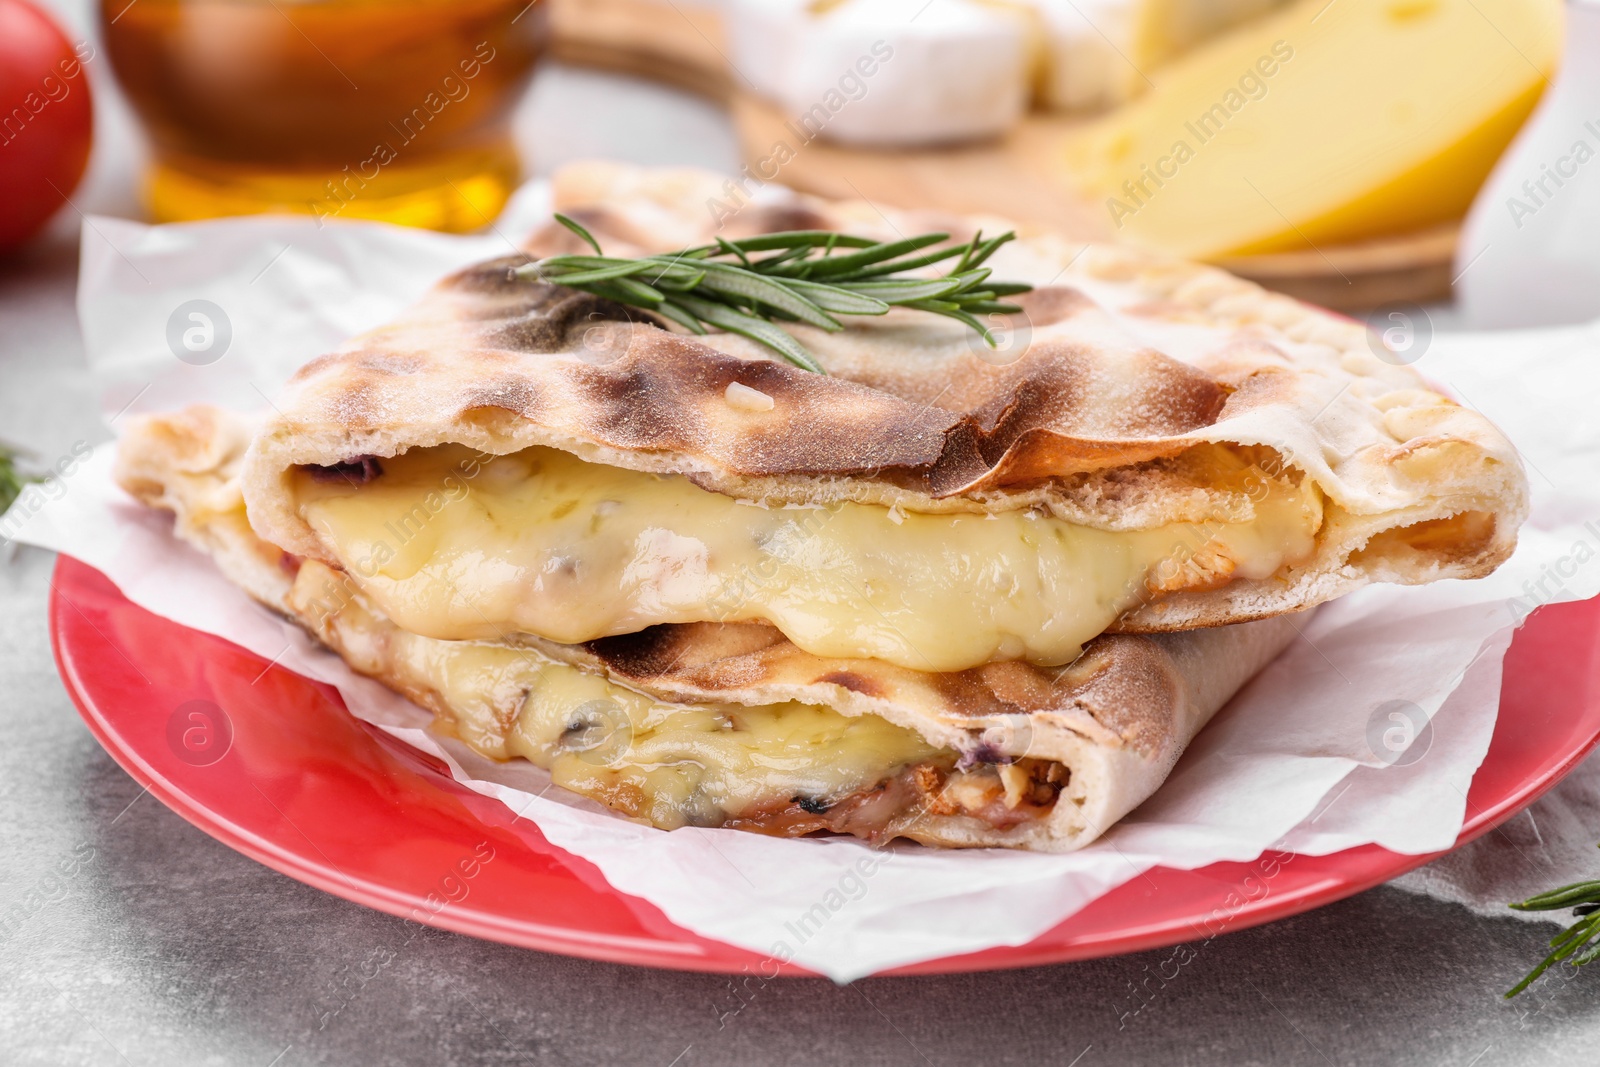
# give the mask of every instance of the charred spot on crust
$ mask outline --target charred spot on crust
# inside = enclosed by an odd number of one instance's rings
[[[383,472],[378,457],[371,455],[362,455],[336,464],[328,465],[305,465],[301,467],[316,480],[322,482],[344,481],[354,485],[364,485],[381,476]]]
[[[473,389],[462,399],[462,410],[490,407],[501,408],[521,414],[528,414],[536,409],[540,395],[535,384],[523,378],[508,375],[484,382]]]
[[[482,341],[486,346],[520,352],[540,353],[561,351],[568,347],[569,334],[574,327],[604,321],[655,321],[647,315],[612,301],[571,288],[518,275],[518,270],[538,261],[528,255],[505,256],[464,269],[446,281],[443,286],[469,299],[458,300],[454,313],[464,319],[483,324]]]
[[[852,671],[842,670],[828,673],[818,678],[818,682],[834,684],[853,692],[870,697],[883,695],[882,687],[874,680]]]
[[[634,633],[601,637],[582,645],[610,672],[637,680],[671,678],[718,691],[746,687],[762,678],[761,652],[786,642],[779,631],[764,623],[706,623],[658,624]]]
[[[600,322],[655,322],[647,314],[632,310],[618,303],[563,286],[542,282],[518,280],[521,291],[498,309],[501,324],[487,331],[484,341],[491,346],[520,352],[541,353],[562,351],[570,347],[569,336],[574,329],[586,328]]]
[[[752,234],[773,233],[798,230],[814,230],[831,228],[829,218],[802,203],[766,205],[757,207],[742,224],[736,223],[735,228]]]
[[[965,671],[928,675],[926,680],[937,690],[941,702],[952,714],[966,717],[1007,714],[1015,712],[1037,710],[1030,707],[1020,707],[1002,700],[996,693],[994,686],[985,681],[983,668],[976,668]]]
[[[678,629],[673,624],[658,624],[633,633],[604,637],[585,643],[584,647],[608,667],[626,676],[654,676],[666,672],[677,661]]]
[[[442,286],[466,293],[493,295],[524,290],[530,283],[518,278],[515,271],[535,261],[533,256],[522,253],[518,253],[485,261],[465,268],[445,280]]]
[[[825,814],[829,809],[831,805],[825,801],[802,794],[797,794],[791,798],[792,803],[799,805],[806,812],[815,815]]]
[[[304,364],[293,373],[289,380],[294,383],[314,377],[324,371],[336,366],[341,358],[334,354],[326,354],[315,358]]]

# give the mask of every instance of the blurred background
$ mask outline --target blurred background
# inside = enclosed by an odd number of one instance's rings
[[[1600,3],[1584,0],[524,0],[0,0],[0,188],[0,246],[16,257],[51,216],[58,236],[95,211],[164,222],[281,210],[330,219],[374,218],[460,233],[486,227],[520,181],[590,155],[707,167],[730,174],[728,211],[768,183],[876,203],[1006,215],[1026,228],[1143,245],[1215,263],[1281,291],[1349,313],[1425,307],[1473,327],[1578,323],[1600,314],[1600,185],[1585,165],[1600,148]]]
[[[166,220],[276,208],[308,212],[347,165],[357,169],[374,155],[373,127],[388,129],[389,111],[374,121],[366,103],[318,53],[319,45],[353,45],[350,36],[305,37],[280,11],[351,10],[371,21],[371,12],[449,11],[464,4],[371,2],[279,3],[225,0],[194,4],[152,0],[93,2],[89,0],[5,0],[1,4],[47,12],[65,41],[65,55],[79,48],[91,53],[76,81],[62,77],[51,54],[34,79],[20,78],[23,53],[46,52],[0,33],[0,51],[15,49],[5,60],[8,115],[23,101],[12,80],[48,99],[43,80],[53,74],[81,95],[84,77],[93,96],[92,152],[82,181],[49,220],[53,235],[77,234],[83,213]],[[381,89],[416,96],[405,107],[393,106],[393,119],[402,121],[434,91],[447,101],[446,75],[481,97],[497,96],[487,139],[493,149],[502,121],[514,161],[461,157],[437,179],[464,187],[485,170],[528,177],[547,173],[569,160],[600,154],[643,162],[671,162],[732,171],[738,164],[738,149],[723,113],[712,101],[640,80],[618,79],[558,62],[543,62],[534,73],[529,48],[499,49],[477,79],[467,79],[457,66],[493,34],[490,27],[468,27],[484,30],[455,55],[421,57],[436,61]],[[163,127],[171,129],[170,142],[193,141],[200,156],[244,156],[239,170],[303,170],[306,183],[295,201],[229,202],[203,188],[163,190],[159,185]],[[277,55],[257,56],[255,77],[233,77],[247,63],[262,13],[272,15]],[[308,69],[317,92],[286,101],[269,97],[295,85]],[[516,74],[483,89],[476,85],[504,59],[517,64]],[[460,214],[426,220],[441,229],[479,229],[484,220],[461,221]],[[247,117],[274,139],[264,145],[236,133]],[[364,204],[344,217],[382,217],[391,204]],[[492,4],[507,25],[528,4]],[[296,143],[295,129],[320,140],[308,163],[306,145]],[[136,111],[119,77],[124,66],[141,107]],[[17,182],[4,156],[11,144],[0,139],[0,173]],[[374,67],[390,65],[381,50],[369,59]],[[40,130],[49,116],[50,104],[33,120]],[[427,137],[458,132],[438,124]],[[538,3],[525,22],[536,29]],[[478,206],[495,210],[493,193]],[[403,131],[387,133],[402,148]],[[216,16],[247,12],[250,20]]]
[[[1556,327],[1600,319],[1600,116],[1600,0],[0,0],[0,318],[16,358],[4,361],[0,392],[58,398],[56,404],[17,404],[0,427],[0,475],[15,480],[8,445],[46,456],[105,435],[95,383],[71,360],[26,358],[25,353],[82,351],[75,305],[80,235],[115,250],[97,216],[168,222],[290,211],[333,227],[369,218],[454,233],[489,232],[518,186],[583,158],[700,167],[730,176],[711,216],[725,219],[769,185],[878,205],[998,216],[1026,231],[1135,244],[1219,265],[1265,286],[1365,320],[1390,362],[1412,363],[1441,331]]]

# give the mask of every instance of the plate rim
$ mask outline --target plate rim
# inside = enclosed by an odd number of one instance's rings
[[[211,636],[150,612],[133,602],[96,567],[60,553],[49,580],[48,625],[53,656],[66,691],[97,742],[123,770],[173,812],[220,843],[281,874],[348,901],[429,926],[500,943],[605,962],[712,973],[738,973],[772,957],[693,932],[662,917],[648,923],[649,937],[615,934],[510,917],[461,903],[416,916],[424,898],[373,879],[349,877],[324,859],[331,872],[308,857],[266,839],[206,806],[159,770],[121,736],[90,695],[94,685],[84,678],[69,643],[70,625],[63,622],[63,603],[82,614],[60,588],[92,577],[107,583],[123,602],[185,632]],[[1229,908],[1224,932],[1232,933],[1308,911],[1355,895],[1434,860],[1497,828],[1555,786],[1600,744],[1599,717],[1581,743],[1536,775],[1522,780],[1490,804],[1473,812],[1470,786],[1463,828],[1449,850],[1407,855],[1370,844],[1318,856],[1269,850],[1249,861],[1222,861],[1189,871],[1158,866],[1145,873],[1146,878],[1205,876],[1208,872],[1247,867],[1268,856],[1293,856],[1297,865],[1361,865],[1358,875],[1329,872],[1326,877]],[[1164,918],[1138,928],[1082,934],[1064,942],[1051,939],[1075,917],[1137,884],[1132,878],[1025,944],[992,947],[885,969],[873,977],[960,973],[1046,965],[1126,954],[1191,942],[1202,932],[1193,919]],[[607,885],[605,891],[654,913],[654,904]],[[787,962],[776,969],[781,976],[818,977],[814,972]],[[580,863],[589,862],[546,842],[547,847]],[[368,724],[360,723],[378,744],[385,736]],[[1599,619],[1590,638],[1600,648]],[[585,881],[585,892],[602,892]]]

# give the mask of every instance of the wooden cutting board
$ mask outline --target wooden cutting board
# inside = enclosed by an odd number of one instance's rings
[[[971,145],[911,150],[867,149],[814,140],[801,146],[778,107],[754,93],[732,70],[717,10],[682,0],[546,0],[551,20],[553,56],[564,61],[652,79],[705,95],[730,109],[746,161],[752,165],[769,158],[779,140],[797,149],[774,180],[799,190],[830,198],[861,199],[890,206],[1002,215],[1021,224],[1083,239],[1108,240],[1111,236],[1102,213],[1063,182],[1057,161],[1063,157],[1063,143],[1084,120],[1041,112],[1031,113],[1002,138]],[[1218,265],[1267,287],[1334,310],[1359,311],[1398,301],[1422,303],[1449,298],[1458,226],[1452,225],[1365,242],[1311,250],[1220,259]]]

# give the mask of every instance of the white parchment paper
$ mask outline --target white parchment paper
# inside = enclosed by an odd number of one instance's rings
[[[104,571],[131,599],[158,614],[223,637],[340,690],[353,713],[449,763],[456,778],[531,818],[550,841],[594,863],[615,888],[650,901],[685,928],[847,981],[899,964],[1029,941],[1104,893],[1155,865],[1188,869],[1223,860],[1252,860],[1269,847],[1320,855],[1368,842],[1413,855],[1450,847],[1462,825],[1466,793],[1494,729],[1502,657],[1515,625],[1540,602],[1590,597],[1600,590],[1600,426],[1575,399],[1600,395],[1600,335],[1587,327],[1552,332],[1436,337],[1418,369],[1500,423],[1527,456],[1537,505],[1514,559],[1488,580],[1366,589],[1302,618],[1303,635],[1204,730],[1159,793],[1094,845],[1067,856],[899,847],[879,852],[853,840],[781,840],[719,829],[656,830],[619,819],[556,789],[531,765],[496,765],[426,731],[427,714],[364,678],[232,587],[198,554],[172,539],[169,522],[130,501],[110,482],[110,447],[23,497],[0,524],[0,534],[68,553]],[[105,384],[107,419],[203,399],[249,409],[264,407],[294,367],[399,311],[449,269],[501,253],[547,211],[543,187],[524,189],[492,234],[461,238],[368,224],[278,218],[230,220],[157,227],[99,217],[85,227],[79,305],[91,366]],[[177,360],[168,342],[169,318],[194,299],[222,309],[231,334],[227,350],[203,366]]]

